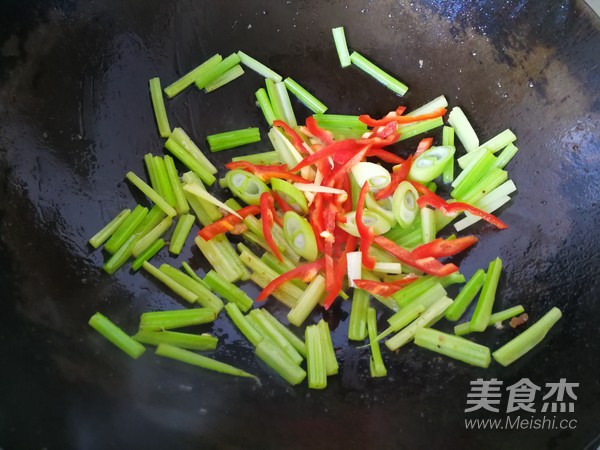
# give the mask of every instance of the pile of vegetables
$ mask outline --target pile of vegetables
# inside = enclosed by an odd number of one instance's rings
[[[307,379],[309,388],[326,388],[328,376],[337,375],[339,368],[327,321],[306,324],[315,308],[329,309],[336,301],[352,301],[347,339],[368,342],[371,350],[370,371],[373,378],[387,375],[379,342],[394,352],[414,340],[416,345],[475,366],[488,367],[493,357],[500,364],[509,365],[539,343],[562,314],[556,307],[496,352],[463,337],[512,318],[514,326],[527,320],[521,305],[497,312],[492,312],[503,263],[497,257],[467,281],[450,258],[478,243],[477,236],[444,233],[451,222],[458,233],[482,220],[501,231],[509,226],[491,213],[507,203],[516,187],[504,168],[516,153],[515,135],[508,129],[482,144],[461,108],[454,107],[446,117],[448,104],[443,95],[408,113],[404,105],[380,118],[326,114],[327,107],[291,78],[283,78],[242,51],[224,58],[217,54],[163,90],[169,99],[193,84],[209,93],[244,74],[243,66],[265,76],[265,87],[255,91],[256,101],[268,124],[272,151],[233,158],[217,183],[233,196],[223,201],[208,191],[217,181],[218,170],[185,132],[169,125],[159,78],[150,79],[150,91],[159,130],[169,154],[162,157],[149,154],[144,157],[149,183],[130,171],[125,177],[155,205],[123,210],[89,241],[94,248],[103,247],[110,256],[103,269],[111,275],[133,257],[132,270],[142,269],[190,304],[192,309],[144,313],[140,318],[138,333],[130,337],[99,312],[90,319],[91,326],[135,359],[144,352],[144,344],[157,346],[156,354],[232,375],[255,377],[242,370],[193,352],[215,350],[219,338],[205,334],[183,333],[170,330],[212,322],[223,311],[255,348],[257,356],[292,385]],[[180,253],[196,221],[201,225],[195,243],[213,269],[201,277],[185,262],[181,270],[165,263],[157,267],[149,261],[166,245],[165,236],[177,221],[167,247],[174,256]],[[349,53],[342,27],[332,30],[342,68],[352,64],[402,96],[409,88],[356,52]],[[260,141],[258,127],[207,136],[209,148],[214,152]],[[439,146],[429,137],[424,137],[407,157],[400,157],[386,147],[443,126]],[[468,320],[456,326],[453,336],[431,328],[439,320],[459,321],[478,295],[474,312]],[[286,324],[269,313],[263,303],[272,297],[289,307]],[[314,113],[299,126],[290,97],[290,93]],[[387,329],[377,331],[377,312],[371,301],[379,301],[390,313]],[[236,283],[251,280],[263,289],[253,300]],[[447,286],[466,282],[454,300],[448,297]],[[451,184],[449,199],[435,194],[439,183]],[[466,152],[458,158],[455,135]],[[180,175],[177,165],[188,170]],[[352,288],[352,299],[345,293]]]

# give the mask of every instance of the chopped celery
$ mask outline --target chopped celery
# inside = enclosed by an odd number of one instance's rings
[[[321,275],[317,275],[311,282],[308,287],[298,299],[296,304],[290,311],[287,317],[289,322],[295,326],[299,326],[303,323],[320,301],[324,299],[326,291],[325,284],[325,278]]]
[[[172,84],[166,87],[164,91],[167,97],[171,98],[178,94],[186,88],[194,83],[195,79],[215,66],[220,63],[222,59],[221,55],[217,54],[212,57],[188,73]]]
[[[205,92],[209,93],[227,84],[236,79],[244,74],[243,68],[238,64],[237,64],[216,78],[205,87]]]
[[[180,216],[177,223],[172,236],[169,248],[169,252],[175,254],[179,254],[181,251],[190,232],[193,225],[195,219],[193,215],[185,214]]]
[[[204,281],[208,286],[220,296],[228,301],[237,304],[240,309],[244,312],[246,312],[251,308],[254,303],[253,299],[249,297],[246,293],[234,284],[228,281],[215,271],[211,269],[205,276]]]
[[[348,340],[363,341],[367,336],[367,311],[369,308],[369,292],[356,288],[355,288],[353,293],[351,309],[348,330]]]
[[[273,125],[273,121],[277,118],[274,112],[269,96],[264,88],[261,88],[255,92],[257,103],[263,114],[263,115],[269,126]]]
[[[505,310],[494,313],[490,316],[488,327],[496,324],[513,317],[523,313],[524,309],[522,305],[517,305],[517,306],[509,308]],[[454,327],[454,333],[457,335],[463,335],[471,333],[470,322],[464,322]]]
[[[211,309],[217,314],[220,312],[223,307],[223,303],[221,299],[212,293],[212,291],[202,282],[198,282],[191,277],[171,266],[167,264],[162,264],[159,270],[177,283],[193,293],[196,297],[195,301],[203,307]]]
[[[126,175],[127,179],[131,182],[151,200],[164,211],[166,215],[173,217],[177,214],[176,210],[161,196],[153,189],[140,178],[132,172],[128,172]]]
[[[171,136],[165,143],[165,147],[169,152],[202,180],[202,182],[210,186],[215,182],[216,178],[211,172],[209,166],[202,162],[201,162],[194,156],[190,152]]]
[[[217,169],[192,140],[185,132],[182,128],[174,128],[170,138],[174,141],[191,156],[198,161],[205,170],[212,174],[217,173]]]
[[[143,262],[142,267],[153,276],[172,290],[187,301],[191,303],[196,302],[198,298],[197,294],[186,288],[169,276],[162,271],[161,271],[151,264],[147,262]]]
[[[104,249],[111,254],[116,252],[134,233],[147,214],[149,209],[138,204],[131,213],[127,215],[125,219],[120,223],[106,243]]]
[[[215,350],[218,342],[218,338],[207,334],[198,335],[194,334],[168,331],[161,331],[141,330],[135,335],[131,337],[140,343],[157,346],[161,344],[167,344],[190,350],[198,350],[202,351]]]
[[[341,67],[345,68],[351,65],[351,60],[345,36],[344,27],[337,27],[332,29],[333,38],[336,49],[340,63]]]
[[[285,353],[281,351],[277,345],[267,339],[263,339],[256,345],[256,355],[290,384],[296,385],[303,381],[306,376],[306,372],[301,368],[290,360]]]
[[[215,152],[232,148],[260,141],[260,133],[258,128],[249,128],[245,129],[235,130],[217,134],[210,135],[206,138],[209,144],[211,152]]]
[[[481,291],[480,296],[471,320],[470,327],[472,331],[483,331],[487,328],[495,299],[496,292],[502,268],[502,261],[499,257],[490,262]]]
[[[384,365],[379,344],[377,338],[376,312],[374,308],[368,308],[367,315],[367,325],[370,344],[371,351],[370,368],[371,377],[383,377],[387,375],[387,371]]]
[[[403,96],[408,90],[407,86],[378,67],[373,63],[355,51],[350,56],[351,62],[360,69],[391,90],[400,96]]]
[[[478,269],[462,289],[455,299],[452,305],[446,310],[445,317],[451,321],[457,321],[464,313],[483,285],[485,277],[485,271],[482,269]]]
[[[89,320],[88,324],[104,337],[116,346],[133,358],[137,359],[144,353],[145,349],[140,343],[133,339],[107,318],[97,311]]]
[[[171,133],[171,129],[166,112],[163,96],[160,80],[157,76],[149,80],[149,84],[151,99],[160,136],[164,138],[168,137]]]
[[[327,110],[327,107],[313,95],[295,81],[288,76],[284,81],[284,82],[289,91],[295,95],[301,103],[302,103],[308,108],[315,113],[322,114]]]
[[[316,325],[307,326],[305,330],[305,339],[307,346],[307,361],[308,383],[308,387],[312,389],[324,389],[327,385],[327,377],[323,344],[320,334],[320,328]]]
[[[132,211],[129,209],[124,209],[99,231],[91,238],[89,240],[90,245],[96,249],[102,245],[105,241],[109,239],[125,220]]]
[[[214,81],[220,76],[239,63],[241,58],[236,54],[231,54],[216,65],[207,70],[196,77],[194,81],[196,85],[199,89],[203,89],[212,82]]]
[[[141,253],[139,255],[132,264],[132,270],[136,271],[140,269],[145,261],[149,260],[159,252],[165,245],[165,241],[159,238],[155,241]]]
[[[468,364],[484,368],[488,367],[491,361],[491,357],[489,348],[460,337],[448,334],[429,328],[420,328],[415,333],[415,344],[421,347],[464,362]]]
[[[451,111],[448,117],[448,122],[454,129],[457,136],[467,151],[468,152],[476,151],[479,146],[479,140],[472,126],[464,113],[460,107],[454,107]]]
[[[261,75],[265,78],[271,79],[276,82],[280,82],[283,78],[281,76],[260,62],[241,51],[238,51],[237,54],[240,59],[241,63],[250,69]]]
[[[176,310],[143,313],[140,318],[140,330],[165,330],[209,323],[214,321],[216,317],[216,313],[212,310],[207,308],[198,308],[194,309]]]

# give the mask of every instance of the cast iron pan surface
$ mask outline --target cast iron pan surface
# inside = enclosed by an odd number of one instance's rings
[[[596,448],[600,414],[599,276],[600,110],[600,21],[584,3],[567,1],[396,2],[304,1],[109,1],[80,2],[2,1],[0,17],[0,269],[0,448],[5,449],[201,448],[206,449],[362,448],[385,449],[569,449]],[[306,386],[289,387],[257,361],[250,346],[222,315],[212,327],[198,328],[221,337],[215,356],[259,375],[263,384],[207,372],[155,356],[151,350],[135,362],[106,342],[86,324],[90,316],[99,310],[133,334],[141,312],[185,307],[148,276],[123,269],[110,278],[100,270],[105,256],[87,246],[87,239],[122,208],[146,201],[123,180],[128,169],[143,175],[143,154],[163,154],[148,95],[147,80],[158,75],[167,84],[217,51],[224,55],[241,49],[305,85],[337,113],[381,115],[403,103],[414,108],[441,94],[466,111],[483,142],[508,126],[517,134],[519,151],[508,170],[520,190],[499,214],[511,227],[501,232],[483,223],[471,229],[481,241],[458,261],[466,277],[498,255],[505,261],[496,310],[521,303],[534,321],[556,304],[565,316],[539,347],[507,369],[495,364],[483,371],[408,345],[395,355],[383,349],[389,377],[373,381],[368,374],[368,353],[346,343],[348,305],[339,305],[325,315],[331,326],[341,370],[324,391],[309,391]],[[576,429],[491,431],[465,430],[464,418],[505,418],[507,413],[464,413],[471,379],[501,379],[506,387],[526,377],[539,386],[563,378],[579,384],[574,413],[556,416],[577,420]],[[249,71],[244,77],[208,96],[192,87],[167,104],[172,124],[184,127],[203,148],[206,134],[257,125],[264,135],[261,144],[212,156],[219,166],[238,153],[268,150],[267,129],[252,96],[263,81]],[[329,29],[345,24],[349,44],[411,86],[405,98],[398,98],[355,68],[340,69]],[[154,262],[189,263],[200,271],[207,267],[190,238],[180,259],[163,254]],[[517,334],[509,327],[477,335],[477,341],[496,348]],[[271,301],[266,306],[282,319],[286,310]],[[415,139],[396,146],[401,154],[415,146]],[[304,117],[309,111],[296,104],[297,116]],[[259,290],[245,286],[252,296]]]

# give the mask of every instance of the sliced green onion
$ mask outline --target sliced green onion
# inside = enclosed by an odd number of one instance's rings
[[[248,128],[246,129],[235,130],[217,134],[210,135],[206,138],[209,144],[210,151],[213,152],[229,149],[248,144],[260,141],[260,133],[258,128]]]
[[[470,152],[478,149],[479,145],[479,140],[472,126],[464,113],[460,107],[454,107],[448,115],[448,122],[454,129],[457,136],[467,151]]]
[[[437,97],[431,101],[412,111],[406,114],[406,116],[411,116],[411,117],[433,113],[442,108],[447,108],[448,104],[446,97],[442,95]]]
[[[212,293],[209,287],[203,282],[198,282],[191,277],[171,266],[167,264],[162,264],[159,270],[186,289],[194,293],[196,297],[195,301],[203,307],[211,309],[217,314],[223,309],[223,303],[221,299]]]
[[[164,160],[165,167],[169,182],[173,191],[175,202],[174,206],[178,214],[187,214],[189,211],[189,206],[184,193],[174,162],[173,158],[169,155],[165,155]]]
[[[199,236],[195,237],[195,243],[214,269],[218,273],[229,282],[234,282],[240,279],[247,279],[249,274],[245,267],[241,263],[239,257],[223,233],[208,241],[206,241]]]
[[[261,195],[265,192],[269,192],[269,187],[260,178],[253,174],[244,170],[238,169],[227,171],[225,178],[227,186],[235,196],[250,205],[259,205]]]
[[[139,238],[132,250],[133,256],[137,258],[147,249],[158,239],[166,233],[170,228],[172,224],[172,217],[165,217],[163,220],[145,235]]]
[[[182,128],[174,128],[172,133],[170,139],[174,140],[177,144],[198,161],[203,168],[211,174],[217,173],[217,169],[192,140],[185,132]]]
[[[422,229],[421,227],[422,235],[422,242],[427,243],[433,241],[436,237],[436,230],[435,215],[433,210],[426,207],[420,209],[421,221]]]
[[[389,274],[402,274],[402,264],[398,262],[377,262],[372,270],[374,272]]]
[[[161,195],[166,201],[170,206],[175,207],[175,198],[172,186],[171,186],[168,174],[167,173],[164,161],[161,157],[155,155],[154,160],[154,166],[156,173],[157,181],[160,188]]]
[[[167,344],[186,349],[193,350],[207,351],[216,349],[218,342],[218,338],[207,334],[198,335],[194,334],[168,331],[159,331],[141,330],[135,335],[131,337],[140,343],[157,346],[161,344]]]
[[[482,269],[478,269],[456,297],[452,305],[446,310],[445,317],[451,321],[457,321],[464,313],[483,285],[485,277],[485,271]]]
[[[216,65],[197,76],[194,81],[196,85],[199,89],[203,89],[212,82],[214,81],[220,76],[239,63],[241,58],[236,54],[231,54]]]
[[[515,155],[519,149],[512,143],[507,146],[504,149],[498,156],[495,166],[502,169],[506,166]]]
[[[162,239],[157,239],[138,256],[134,261],[132,265],[132,270],[136,271],[140,269],[145,261],[148,261],[160,251],[165,245],[165,241]]]
[[[240,161],[246,161],[255,164],[272,165],[277,163],[280,161],[276,151],[269,151],[265,152],[234,157],[232,159],[233,162]]]
[[[247,312],[251,308],[254,303],[253,299],[249,297],[246,293],[234,284],[228,281],[215,271],[211,269],[205,276],[204,281],[208,286],[220,296],[228,301],[237,304],[240,310]]]
[[[229,303],[224,306],[225,310],[232,321],[240,331],[252,344],[252,345],[257,346],[263,339],[262,335],[255,329],[249,321],[247,317],[243,315],[236,303]]]
[[[158,269],[148,262],[143,262],[142,267],[153,276],[168,287],[174,292],[187,301],[191,303],[196,302],[198,298],[197,294],[188,289],[176,281],[168,275],[162,271]]]
[[[240,59],[241,63],[250,69],[261,75],[265,78],[271,79],[276,82],[280,82],[283,78],[281,76],[260,62],[241,51],[238,51],[237,54]]]
[[[373,63],[355,51],[350,55],[351,63],[371,76],[377,81],[385,86],[400,96],[403,96],[408,90],[407,86],[378,67]]]
[[[379,341],[391,334],[399,331],[411,323],[425,311],[426,307],[420,303],[413,303],[406,307],[403,308],[388,319],[389,327],[373,339],[375,341]]]
[[[402,141],[413,137],[444,125],[444,121],[442,117],[435,117],[437,118],[429,119],[425,120],[402,126],[400,129],[401,133],[399,141]]]
[[[175,209],[167,203],[167,201],[162,197],[154,190],[140,178],[132,172],[128,172],[126,176],[139,190],[164,211],[167,216],[174,217],[177,213]]]
[[[489,348],[460,337],[455,336],[429,328],[420,328],[415,333],[415,344],[419,346],[435,352],[464,362],[471,365],[486,368],[488,367],[491,361],[491,357]]]
[[[438,146],[436,147],[432,147],[418,156],[412,164],[408,176],[409,178],[420,183],[428,183],[441,175],[448,164],[452,159],[456,149],[452,146]]]
[[[359,162],[352,167],[351,170],[354,177],[359,186],[363,186],[365,182],[369,182],[370,191],[375,192],[387,186],[391,181],[391,175],[388,170],[381,166],[381,165],[369,162]]]
[[[274,191],[283,198],[285,202],[297,212],[305,215],[308,211],[308,204],[305,195],[297,188],[292,184],[284,180],[273,178],[271,181],[271,186]]]
[[[392,198],[392,211],[397,222],[402,227],[408,227],[415,219],[419,210],[417,203],[418,193],[414,187],[410,182],[405,180],[400,183],[396,189]]]
[[[189,214],[186,214],[179,217],[178,221],[172,236],[169,248],[169,252],[173,254],[179,254],[182,249],[194,223],[195,217]]]
[[[367,311],[369,308],[369,298],[370,296],[368,292],[360,289],[355,288],[353,293],[348,332],[348,340],[363,341],[367,336]]]
[[[195,79],[214,67],[222,61],[221,55],[217,54],[212,57],[185,75],[175,82],[164,89],[165,94],[170,98],[175,96],[195,82]]]
[[[140,330],[165,330],[190,326],[201,324],[209,323],[215,320],[216,314],[213,310],[206,308],[195,308],[197,309],[174,310],[143,313],[140,318]]]
[[[356,288],[355,280],[362,279],[362,251],[356,251],[354,252],[348,252],[346,256],[347,264],[347,276],[349,288],[350,287]]]
[[[502,268],[502,261],[499,257],[490,262],[485,278],[479,299],[471,320],[470,325],[472,331],[483,331],[487,328],[495,299],[496,292]]]
[[[125,217],[113,233],[104,246],[105,250],[111,254],[116,252],[134,233],[146,216],[148,212],[148,208],[138,205],[132,212]]]
[[[314,114],[313,116],[316,121],[318,126],[325,129],[338,128],[346,128],[363,133],[368,131],[368,126],[359,120],[359,116],[349,115],[323,114]]]
[[[157,76],[149,80],[149,84],[151,99],[160,136],[164,138],[168,137],[171,133],[171,129],[166,112],[163,96],[160,80]]]
[[[293,109],[286,85],[284,82],[275,82],[275,91],[277,95],[282,109],[284,120],[289,126],[293,127],[297,127],[297,121]]]
[[[490,317],[488,327],[498,324],[504,321],[521,314],[524,312],[524,308],[521,304],[507,309],[494,313]],[[454,335],[465,335],[471,332],[470,326],[470,322],[464,322],[454,327]]]
[[[256,347],[256,355],[264,362],[276,372],[285,380],[292,385],[296,385],[303,381],[306,376],[306,372],[287,357],[285,353],[279,349],[279,347],[268,339],[262,339]]]
[[[327,110],[327,107],[313,95],[295,81],[288,76],[284,81],[284,82],[288,90],[297,97],[299,101],[305,105],[308,108],[315,113],[322,114]]]
[[[344,27],[338,27],[332,29],[332,31],[334,42],[339,59],[342,69],[351,65],[351,60],[345,36]]]
[[[517,138],[513,132],[509,129],[507,129],[502,132],[488,141],[480,145],[480,149],[484,148],[493,153],[495,153],[501,149],[513,143]]]
[[[308,387],[311,389],[324,389],[327,385],[327,377],[323,344],[320,334],[320,328],[316,325],[307,326],[305,330],[305,339],[308,351],[307,356]]]
[[[295,212],[289,211],[284,214],[284,219],[283,230],[285,239],[294,251],[309,261],[315,261],[318,255],[317,241],[312,228],[309,222]]]
[[[561,312],[558,308],[554,307],[539,320],[499,349],[495,351],[492,355],[497,362],[504,366],[509,365],[524,355],[540,343],[552,327],[562,316]]]
[[[206,85],[205,90],[206,93],[209,93],[227,84],[236,79],[244,74],[243,68],[238,64],[223,73],[208,84]]]
[[[105,241],[109,239],[131,213],[131,209],[124,209],[99,231],[88,241],[90,245],[96,249],[100,247]]]
[[[273,122],[277,118],[273,110],[269,96],[264,88],[261,88],[255,92],[257,103],[263,114],[269,126],[272,126]]]
[[[367,325],[371,351],[370,368],[371,377],[383,377],[387,375],[387,371],[384,365],[379,344],[376,337],[377,337],[376,312],[374,308],[368,308],[367,317]]]
[[[165,142],[165,148],[174,156],[201,179],[202,182],[210,186],[215,182],[216,178],[211,172],[209,166],[206,166],[195,157],[190,154],[186,149],[171,137]]]
[[[303,358],[296,350],[286,338],[271,322],[261,311],[260,309],[254,309],[248,314],[255,319],[257,323],[264,332],[267,338],[271,340],[282,349],[289,358],[296,364],[300,364],[303,360]]]
[[[392,351],[395,351],[412,340],[417,330],[428,326],[433,322],[452,304],[452,300],[447,297],[443,297],[428,308],[415,320],[409,325],[402,329],[401,331],[385,342],[386,346]]]
[[[386,197],[380,200],[375,200],[374,196],[369,192],[366,197],[365,202],[366,208],[378,214],[382,217],[387,220],[391,227],[397,224],[393,211],[393,204],[392,202],[393,196]],[[352,192],[353,201],[358,199],[358,194],[360,191],[360,186],[357,192]],[[351,177],[351,185],[354,190],[354,186],[352,183],[353,177]],[[353,204],[353,208],[356,209],[354,205]]]
[[[257,377],[233,366],[192,352],[169,344],[162,343],[157,346],[156,353],[157,355],[180,361],[185,363],[203,368],[209,370],[234,376],[246,377],[258,380]]]
[[[376,213],[365,208],[363,211],[363,222],[366,226],[373,227],[374,235],[380,235],[389,231],[391,227],[388,221]],[[356,223],[356,211],[351,211],[345,215],[346,219],[346,223],[338,223],[338,226],[351,235],[358,237],[360,236]]]
[[[137,359],[144,353],[145,349],[141,344],[129,336],[116,325],[101,313],[97,312],[89,320],[88,324],[109,341],[133,358]]]
[[[325,278],[318,274],[310,283],[308,287],[298,299],[296,304],[289,312],[287,317],[290,324],[300,327],[320,301],[324,299],[326,293]]]

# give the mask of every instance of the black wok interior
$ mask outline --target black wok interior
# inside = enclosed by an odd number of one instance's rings
[[[598,340],[600,243],[596,232],[600,219],[600,20],[583,1],[482,0],[478,2],[430,0],[398,1],[243,1],[3,0],[0,13],[0,448],[94,449],[131,448],[275,449],[320,448],[427,449],[575,449],[598,446],[600,407],[600,345]],[[509,126],[517,135],[519,152],[507,169],[519,190],[499,216],[511,226],[503,232],[481,223],[470,229],[481,241],[458,260],[466,277],[498,255],[505,263],[496,309],[523,303],[533,321],[556,304],[565,315],[540,346],[507,369],[495,364],[485,371],[409,346],[394,354],[383,349],[389,377],[374,381],[368,374],[368,351],[346,342],[348,305],[340,303],[327,314],[342,371],[323,392],[288,386],[254,358],[252,348],[222,315],[212,327],[196,328],[221,337],[215,357],[260,375],[261,384],[207,372],[155,356],[151,350],[135,362],[108,344],[86,324],[92,313],[101,311],[132,334],[143,311],[184,307],[150,277],[123,269],[111,278],[100,269],[105,255],[88,247],[87,239],[122,208],[146,201],[123,180],[128,169],[143,175],[143,154],[163,154],[148,95],[147,79],[158,75],[166,85],[216,52],[225,55],[241,49],[301,83],[337,113],[382,115],[401,104],[414,108],[441,94],[466,111],[483,142]],[[509,385],[525,377],[540,385],[563,378],[580,384],[574,417],[579,421],[575,430],[465,431],[465,403],[471,379],[494,377]],[[262,143],[212,155],[220,167],[234,155],[268,150],[267,128],[252,96],[263,80],[249,71],[241,79],[207,96],[192,87],[167,104],[171,124],[182,126],[205,148],[205,135],[248,126],[260,126]],[[353,67],[340,69],[329,29],[344,24],[349,44],[409,85],[408,95],[401,99]],[[200,271],[207,267],[190,239],[179,259],[163,254],[156,261],[187,262]],[[511,328],[485,331],[476,341],[496,348],[516,334]],[[266,307],[284,319],[286,310],[271,300]],[[414,138],[396,146],[400,154],[414,148]],[[296,116],[305,117],[309,111],[296,103]],[[259,291],[248,284],[245,288],[254,296]],[[381,325],[387,316],[378,305]]]

